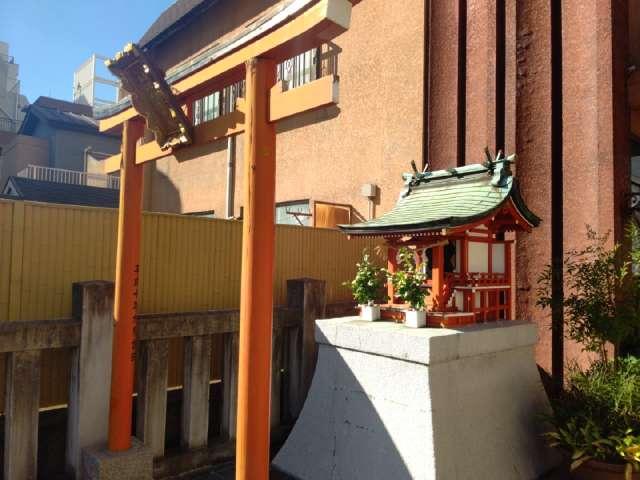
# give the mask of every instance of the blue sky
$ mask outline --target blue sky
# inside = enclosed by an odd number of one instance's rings
[[[72,100],[73,73],[93,52],[111,56],[129,41],[137,41],[162,11],[172,4],[173,0],[11,0],[6,3],[0,0],[3,5],[3,13],[0,17],[0,40],[10,43],[10,54],[20,66],[21,90],[31,103],[40,95]]]

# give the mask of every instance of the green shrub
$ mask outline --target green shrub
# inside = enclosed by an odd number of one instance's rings
[[[600,235],[587,227],[587,236],[589,243],[584,249],[568,251],[564,259],[565,296],[562,300],[568,337],[581,344],[584,350],[598,353],[603,361],[607,360],[607,344],[613,345],[615,354],[619,353],[622,346],[628,346],[637,335],[640,324],[640,278],[634,270],[640,261],[640,231],[635,223],[630,223],[627,230],[627,249],[618,243],[608,248],[608,235]],[[544,308],[550,308],[552,304],[551,284],[553,274],[552,269],[549,264],[538,280],[538,305]]]
[[[571,368],[567,387],[561,395],[552,401],[553,413],[548,419],[555,429],[545,434],[552,446],[558,447],[570,453],[572,458],[571,468],[574,469],[589,459],[593,459],[608,463],[627,464],[627,476],[640,469],[640,359],[633,357],[625,357],[613,362],[597,361],[586,370],[580,370],[575,365]]]
[[[425,284],[426,276],[422,271],[422,264],[416,264],[413,252],[404,246],[397,252],[400,259],[399,268],[396,272],[391,273],[387,272],[388,278],[392,282],[394,289],[394,294],[409,304],[413,310],[422,310],[425,305],[425,300],[428,290]]]
[[[362,260],[356,264],[357,268],[355,278],[350,282],[346,282],[343,284],[349,287],[356,302],[360,305],[371,305],[377,300],[384,298],[382,291],[384,284],[384,279],[383,270],[372,262],[365,248],[363,252]]]

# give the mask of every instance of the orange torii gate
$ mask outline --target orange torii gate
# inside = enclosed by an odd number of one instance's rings
[[[115,324],[108,447],[114,452],[131,448],[132,401],[135,355],[134,348],[138,282],[142,187],[143,183],[142,164],[170,154],[187,145],[199,145],[244,131],[244,209],[240,314],[240,338],[236,464],[236,479],[267,480],[269,461],[269,427],[273,293],[276,120],[337,102],[337,80],[330,76],[286,92],[276,82],[276,64],[332,39],[349,28],[352,0],[286,0],[253,28],[243,31],[201,55],[197,68],[173,69],[166,73],[156,70],[143,51],[130,44],[107,64],[120,78],[132,97],[100,122],[100,131],[123,128],[121,153],[106,160],[106,172],[121,171],[121,182],[116,271]],[[238,100],[236,111],[196,126],[188,118],[195,95],[214,90],[244,76],[246,80],[246,98]],[[145,123],[155,133],[155,141],[142,144],[138,141],[144,136]]]

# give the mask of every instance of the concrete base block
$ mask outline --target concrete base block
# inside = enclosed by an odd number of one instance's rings
[[[153,454],[151,448],[143,444],[134,437],[132,446],[129,450],[121,452],[111,452],[104,448],[95,448],[85,449],[82,451],[83,459],[83,472],[82,479],[87,480],[153,480]]]
[[[558,462],[540,436],[541,427],[538,415],[548,410],[549,406],[534,360],[535,325],[522,322],[499,322],[453,329],[413,329],[389,322],[366,322],[351,317],[318,321],[316,331],[319,354],[312,385],[300,416],[289,438],[274,460],[277,469],[301,480],[389,480],[465,480],[470,479],[531,480],[552,469]]]

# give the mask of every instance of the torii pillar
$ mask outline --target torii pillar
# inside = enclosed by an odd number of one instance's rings
[[[244,157],[245,168],[243,201],[244,205],[240,313],[240,331],[237,417],[236,480],[268,480],[269,474],[270,406],[274,253],[275,235],[274,214],[275,198],[275,153],[276,141],[275,124],[269,121],[269,93],[276,80],[276,62],[270,59],[254,58],[246,62],[246,79]]]

